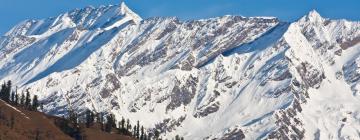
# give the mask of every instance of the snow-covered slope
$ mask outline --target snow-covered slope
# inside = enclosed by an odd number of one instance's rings
[[[119,117],[132,118],[133,123],[139,119],[149,132],[160,131],[163,137],[170,138],[178,134],[188,139],[284,139],[288,138],[303,139],[355,139],[359,137],[360,129],[360,99],[358,91],[360,87],[360,75],[359,71],[360,59],[360,23],[343,20],[331,20],[321,17],[316,11],[312,11],[307,15],[293,23],[280,22],[277,18],[229,16],[184,22],[174,18],[152,18],[143,20],[123,3],[121,5],[104,6],[97,8],[89,7],[68,12],[57,17],[40,20],[29,20],[19,24],[0,39],[0,80],[11,80],[23,89],[30,88],[31,93],[38,95],[45,104],[43,111],[50,114],[63,115],[69,107],[82,111],[88,108],[98,112],[110,112]]]

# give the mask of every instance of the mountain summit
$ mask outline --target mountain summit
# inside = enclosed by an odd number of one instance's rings
[[[90,6],[82,9],[78,9],[62,14],[58,16],[40,20],[27,20],[21,23],[9,31],[5,36],[28,35],[49,35],[68,28],[72,28],[76,27],[80,29],[85,29],[92,30],[100,28],[101,29],[110,29],[115,27],[119,27],[124,24],[128,24],[129,22],[133,23],[138,24],[142,21],[142,18],[135,13],[130,9],[127,6],[124,2],[119,5],[102,6],[98,8],[90,7]]]
[[[312,12],[311,10],[307,16],[309,19],[322,19],[321,15],[315,10],[312,10]]]
[[[106,112],[115,114],[116,119],[131,118],[134,125],[138,119],[149,133],[159,132],[162,137],[169,138],[179,134],[186,139],[318,139],[322,138],[345,139],[357,139],[360,131],[359,118],[360,108],[359,83],[360,25],[359,21],[333,20],[322,18],[315,10],[294,23],[281,22],[276,18],[229,16],[183,22],[175,18],[152,18],[143,20],[123,3],[113,6],[90,7],[75,10],[62,14],[57,17],[38,20],[27,20],[16,26],[0,39],[0,80],[11,80],[23,90],[27,89],[38,96],[44,105],[43,112],[60,116],[66,114],[68,108],[72,108],[79,112],[84,112],[87,108],[97,112]]]
[[[126,2],[122,2],[121,5],[121,13],[125,15],[130,16],[134,21],[135,22],[138,24],[142,21],[142,18],[135,13],[130,9],[128,7],[125,3]]]

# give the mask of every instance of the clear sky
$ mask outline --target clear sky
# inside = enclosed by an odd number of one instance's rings
[[[126,4],[134,11],[140,15],[143,19],[156,16],[176,16],[183,20],[197,19],[213,17],[225,15],[262,16],[273,16],[278,17],[282,20],[287,21],[293,21],[304,15],[313,9],[317,10],[323,17],[333,18],[336,19],[343,18],[351,20],[360,20],[360,0],[125,0]],[[13,26],[26,19],[40,19],[58,15],[61,13],[77,8],[81,8],[90,5],[96,6],[114,4],[119,4],[121,0],[0,0],[0,36],[6,32]]]

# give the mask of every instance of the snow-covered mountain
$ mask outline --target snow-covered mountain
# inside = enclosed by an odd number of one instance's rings
[[[89,108],[98,112],[111,112],[119,119],[123,116],[134,121],[139,120],[150,132],[156,129],[161,132],[163,137],[170,138],[178,134],[188,139],[358,139],[360,135],[360,21],[332,20],[321,17],[315,10],[293,23],[282,22],[276,18],[259,17],[226,16],[215,18],[190,21],[181,21],[176,18],[152,18],[143,20],[123,3],[121,5],[103,6],[98,8],[88,7],[71,11],[54,18],[39,20],[27,20],[17,25],[0,39],[0,80],[11,80],[23,90],[29,88],[32,93],[38,95],[45,104],[43,112],[55,115],[63,115],[69,107],[82,111]]]

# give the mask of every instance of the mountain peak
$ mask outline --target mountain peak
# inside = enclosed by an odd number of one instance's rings
[[[318,18],[322,18],[320,14],[314,9],[312,10],[308,13],[308,17]]]
[[[122,1],[120,5],[121,14],[125,15],[126,16],[130,16],[133,20],[134,22],[138,24],[139,23],[142,21],[142,18],[134,12],[126,5],[124,1]]]
[[[127,12],[125,10],[125,9],[129,9],[125,2],[121,2],[120,6],[122,14],[123,13]]]
[[[321,15],[315,10],[311,10],[308,14],[303,17],[302,18],[303,21],[319,22],[322,22],[323,21],[323,17],[321,17]]]

